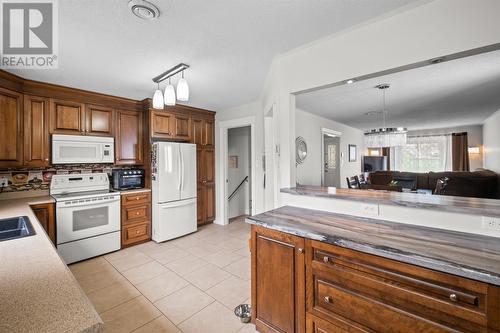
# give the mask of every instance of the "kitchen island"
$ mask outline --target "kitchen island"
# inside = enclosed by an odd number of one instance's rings
[[[286,206],[246,219],[252,226],[252,290],[253,320],[260,332],[496,332],[500,331],[500,243],[498,238],[446,230],[294,207]]]
[[[71,273],[69,269],[58,254],[53,244],[30,207],[30,206],[55,202],[49,195],[35,197],[0,200],[0,219],[21,216],[27,216],[35,231],[35,235],[22,238],[0,241],[0,332],[75,332],[96,333],[103,331],[103,323],[99,316]]]

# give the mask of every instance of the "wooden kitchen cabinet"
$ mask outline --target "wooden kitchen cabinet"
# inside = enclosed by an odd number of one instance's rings
[[[23,138],[24,146],[24,165],[31,167],[45,167],[49,166],[50,158],[49,122],[49,99],[35,96],[25,95],[24,98],[24,134]]]
[[[172,111],[150,110],[150,132],[152,138],[161,139],[168,139],[178,141],[190,141],[192,136],[191,131],[192,120],[190,115],[179,114],[174,112],[175,107],[171,107]]]
[[[85,112],[86,118],[86,131],[85,129],[87,135],[106,136],[113,136],[114,122],[114,109],[107,107],[87,104]]]
[[[143,120],[143,113],[138,111],[134,111],[116,110],[115,145],[115,164],[120,165],[125,165],[144,164],[144,155]]]
[[[85,135],[86,128],[85,109],[85,105],[81,103],[55,99],[50,99],[50,134],[57,134],[80,135]]]
[[[46,204],[39,204],[30,206],[33,212],[51,240],[55,246],[56,243],[56,233],[55,212],[55,208],[53,203],[48,203]]]
[[[252,301],[252,318],[257,330],[261,332],[277,332],[284,333],[305,332],[305,240],[300,237],[252,225],[251,233],[252,255],[251,265]]]
[[[214,149],[208,149],[198,146],[197,151],[197,183],[199,195],[198,196],[198,224],[200,225],[210,223],[215,219],[215,153]]]
[[[17,167],[22,165],[23,161],[23,144],[22,135],[23,127],[23,105],[23,95],[19,93],[5,89],[0,88],[0,159],[0,167],[2,168]]]
[[[128,193],[124,191],[121,196],[121,242],[122,248],[134,245],[148,241],[151,239],[151,194],[149,191]]]
[[[214,123],[213,119],[193,118],[192,121],[192,143],[205,147],[209,148],[214,146]]]

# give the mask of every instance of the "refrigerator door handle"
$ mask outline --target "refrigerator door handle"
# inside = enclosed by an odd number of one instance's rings
[[[179,144],[180,149],[180,153],[181,167],[181,189],[184,189],[184,183],[185,169],[183,152]]]
[[[179,192],[181,190],[182,182],[182,176],[181,171],[182,167],[181,156],[180,146],[178,146],[178,168],[179,166],[178,173],[178,188]]]

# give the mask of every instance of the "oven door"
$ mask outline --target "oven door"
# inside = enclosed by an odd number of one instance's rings
[[[120,230],[120,195],[103,198],[92,198],[70,201],[56,202],[57,231],[57,245],[86,238],[113,232]]]
[[[144,179],[143,175],[120,175],[119,178],[119,189],[126,189],[143,188],[144,186]]]

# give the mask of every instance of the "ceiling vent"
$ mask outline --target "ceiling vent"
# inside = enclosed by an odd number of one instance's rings
[[[149,2],[144,0],[132,0],[130,1],[129,1],[128,5],[133,14],[138,17],[145,20],[153,20],[159,17],[160,13],[158,8],[156,6]]]

